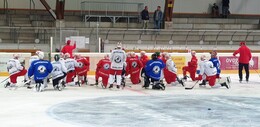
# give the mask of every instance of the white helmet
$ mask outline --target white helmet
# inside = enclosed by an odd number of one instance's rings
[[[37,51],[37,56],[38,54],[39,59],[44,59],[44,52],[40,51]]]
[[[204,55],[203,54],[200,58],[202,62],[203,61],[206,60],[206,56]]]
[[[191,51],[191,55],[194,56],[196,55],[196,51]]]
[[[64,56],[66,58],[70,58],[70,54],[69,53],[65,53]]]
[[[13,54],[13,58],[16,59],[20,58],[20,54]]]

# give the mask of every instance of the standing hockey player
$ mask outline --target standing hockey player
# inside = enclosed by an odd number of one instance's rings
[[[75,81],[73,81],[73,80],[75,76],[75,67],[78,67],[78,64],[76,60],[71,58],[70,54],[69,53],[65,53],[65,67],[67,68],[66,83],[69,84]],[[77,84],[77,85],[81,86],[81,84]]]
[[[102,59],[99,61],[97,65],[95,78],[96,82],[95,85],[98,85],[98,80],[100,76],[102,79],[102,87],[105,88],[107,87],[109,77],[110,67],[111,63],[109,59],[109,55],[105,55],[104,58],[105,59]]]
[[[68,40],[66,44],[62,49],[61,52],[64,54],[69,53],[70,57],[73,58],[72,51],[73,53],[73,51],[76,47],[76,43],[75,41],[73,46],[69,45],[71,44],[71,40]]]
[[[190,78],[191,76],[192,81],[195,81],[195,77],[197,66],[197,62],[196,53],[197,52],[193,51],[191,53],[192,58],[190,59],[192,60],[188,62],[188,66],[184,66],[182,69],[183,71],[183,79],[186,80],[187,80],[187,76],[186,73],[189,72],[190,74]]]
[[[178,78],[177,75],[177,69],[175,64],[171,58],[171,55],[170,54],[166,54],[165,57],[166,62],[166,66],[164,70],[164,76],[167,83],[168,84],[176,85],[177,84],[176,81],[177,79],[178,83],[179,83],[183,86],[184,86],[183,81]]]
[[[165,88],[164,84],[163,84],[160,82],[162,70],[165,68],[165,65],[161,59],[158,59],[158,58],[157,54],[152,54],[152,60],[149,60],[146,64],[145,68],[146,74],[145,79],[144,83],[145,82],[143,87],[146,88],[148,88],[150,84],[151,81],[153,83],[153,87],[151,88],[156,89],[160,89],[164,90]]]
[[[116,78],[116,83],[118,90],[120,87],[122,78],[121,74],[122,74],[124,64],[126,60],[126,56],[125,51],[121,49],[121,45],[118,45],[116,49],[112,51],[111,55],[110,56],[111,65],[109,79],[109,84],[110,84],[109,88],[113,88],[113,84],[115,80],[115,76]]]
[[[39,60],[37,60],[33,61],[29,69],[28,74],[29,77],[34,76],[34,79],[36,83],[36,90],[37,92],[41,92],[43,91],[45,86],[43,84],[45,79],[48,77],[49,73],[51,73],[53,69],[53,68],[52,64],[49,61],[45,60],[44,59],[44,52],[41,52],[41,50],[38,54]]]
[[[239,80],[241,84],[243,77],[242,71],[244,67],[245,68],[246,76],[246,82],[250,81],[249,80],[249,61],[251,60],[252,56],[250,49],[247,47],[245,42],[240,42],[240,48],[233,53],[233,56],[235,56],[239,53],[240,54],[238,62],[239,62],[239,71],[238,69],[239,75]]]
[[[75,68],[77,76],[78,76],[78,82],[76,82],[77,85],[86,83],[86,86],[88,82],[87,77],[87,73],[90,65],[89,61],[85,58],[78,54],[79,55],[75,55],[76,60],[78,64],[78,67]]]
[[[143,66],[147,65],[146,64],[149,60],[148,56],[147,56],[145,51],[141,51],[140,54],[140,59],[143,65]],[[144,77],[145,75],[145,68],[144,70],[145,67],[143,67],[141,72],[141,76]]]
[[[18,59],[20,58],[20,55],[18,54],[14,54],[13,57],[13,59],[10,59],[7,63],[7,71],[9,72],[10,76],[10,81],[5,84],[5,88],[9,86],[12,88],[18,87],[16,85],[17,81],[17,77],[22,76],[24,76],[27,72],[27,71],[21,64]]]
[[[61,91],[62,89],[61,80],[65,78],[66,76],[67,70],[65,66],[65,64],[60,61],[60,57],[57,53],[55,56],[54,54],[54,60],[56,60],[51,63],[53,67],[53,71],[51,72],[53,85],[54,89],[57,90]]]
[[[135,53],[133,51],[131,54],[131,58],[129,59],[127,63],[127,67],[126,71],[129,75],[130,73],[130,79],[133,84],[139,84],[141,82],[140,78],[140,74],[141,70],[143,67],[143,65],[141,61],[137,58],[136,57]]]
[[[216,84],[216,81],[217,69],[216,69],[211,61],[206,60],[206,56],[204,55],[202,55],[201,58],[201,63],[199,64],[200,72],[199,76],[194,79],[199,80],[205,80],[209,81],[209,84],[212,88],[225,87],[228,89],[229,89],[228,82],[224,82],[219,84]],[[206,86],[204,85],[199,85],[202,86]]]

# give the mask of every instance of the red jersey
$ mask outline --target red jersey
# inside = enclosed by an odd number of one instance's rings
[[[197,68],[197,61],[198,61],[196,57],[197,56],[192,56],[191,60],[192,61],[188,62],[188,66],[193,68]]]
[[[142,67],[143,69],[143,65],[141,61],[137,58],[136,57],[132,57],[132,59],[131,57],[127,63],[127,70],[126,68],[127,73],[131,73],[130,74],[134,72],[135,71],[137,71],[141,69]]]
[[[147,55],[142,55],[144,56],[140,57],[140,59],[144,67],[146,64],[148,60],[149,62],[149,59]]]
[[[73,46],[67,45],[64,46],[61,51],[63,54],[68,53],[69,53],[71,58],[73,58],[72,53],[72,51],[76,48],[76,44],[75,42]]]
[[[109,71],[111,63],[109,59],[102,59],[98,62],[96,70],[98,72],[99,71],[105,73],[107,73],[105,72],[109,73]]]
[[[233,56],[237,56],[235,55],[239,53],[240,54],[239,59],[239,63],[248,64],[252,57],[252,55],[250,49],[246,46],[244,45],[243,44],[240,48],[233,53]]]
[[[79,68],[87,67],[88,70],[90,65],[90,64],[88,60],[85,58],[79,58],[81,59],[77,59],[78,65],[79,63]]]

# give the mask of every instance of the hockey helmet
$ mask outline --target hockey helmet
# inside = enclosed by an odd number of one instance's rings
[[[60,57],[57,53],[55,56],[54,54],[54,59],[55,61],[59,61]]]

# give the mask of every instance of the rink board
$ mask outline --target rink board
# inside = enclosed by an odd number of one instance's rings
[[[225,59],[224,62],[222,60],[222,73],[225,74],[234,74],[238,73],[237,69],[235,66],[238,66],[238,61],[237,63],[238,57],[234,57],[233,58],[232,53],[218,53],[218,57],[222,59],[224,58]],[[78,53],[76,54],[81,54],[82,56],[87,57],[89,58],[90,64],[88,75],[95,75],[96,65],[100,59],[104,58],[105,55],[110,53]],[[180,74],[182,73],[181,68],[186,65],[191,58],[191,57],[190,53],[170,53],[172,57],[172,58],[176,65],[178,70],[178,74]],[[6,67],[6,62],[13,57],[13,53],[0,53],[0,76],[8,76],[7,70]],[[250,70],[251,73],[256,73],[256,71],[260,72],[259,67],[260,67],[259,62],[260,64],[259,59],[260,53],[253,53],[252,56],[253,54],[254,65]],[[24,64],[25,68],[28,68],[29,66],[29,61],[31,54],[29,53],[20,53],[21,55],[20,61],[26,63]],[[201,55],[206,55],[208,60],[209,58],[210,60],[210,54],[208,53],[197,53],[198,63],[200,62],[200,59],[199,59]],[[57,53],[53,53],[52,55],[51,53],[52,58]],[[152,53],[147,53],[148,56],[151,56]],[[229,66],[233,66],[234,67],[227,67]],[[223,67],[223,65],[227,65]]]

